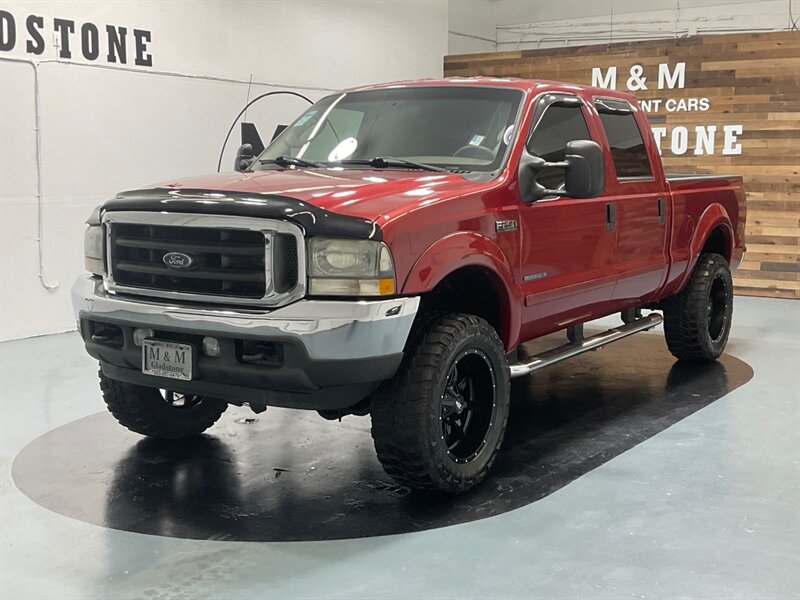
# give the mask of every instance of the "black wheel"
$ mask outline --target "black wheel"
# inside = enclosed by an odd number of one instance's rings
[[[134,432],[147,436],[168,439],[176,439],[200,434],[216,422],[227,408],[227,403],[221,400],[200,395],[184,394],[126,383],[108,378],[100,371],[100,385],[107,408],[121,425]]]
[[[733,306],[733,287],[730,269],[724,257],[714,253],[707,253],[701,255],[690,280],[683,291],[665,302],[665,320],[664,327],[666,340],[671,353],[680,360],[699,362],[710,362],[715,360],[722,354],[728,339],[731,325]]]
[[[382,386],[372,398],[372,435],[379,460],[388,474],[399,483],[417,490],[433,490],[457,493],[465,491],[478,484],[486,475],[494,462],[504,437],[509,411],[509,371],[503,346],[494,329],[483,319],[467,314],[443,314],[425,319],[412,333],[403,362],[395,378]]]

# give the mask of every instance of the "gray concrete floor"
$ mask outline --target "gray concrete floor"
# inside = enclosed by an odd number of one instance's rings
[[[412,534],[343,541],[270,543],[181,540],[106,529],[51,513],[19,492],[11,478],[11,461],[28,442],[54,428],[104,409],[97,386],[95,363],[83,353],[77,334],[63,334],[0,344],[0,528],[0,598],[10,598],[538,598],[799,598],[800,590],[800,302],[737,297],[733,330],[727,352],[751,365],[756,373],[750,382],[543,499],[518,510],[476,522]]]

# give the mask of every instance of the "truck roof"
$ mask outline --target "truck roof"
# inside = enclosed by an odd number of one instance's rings
[[[361,91],[394,87],[441,86],[464,86],[469,87],[476,86],[513,88],[528,92],[538,93],[551,91],[576,93],[582,96],[595,96],[616,97],[630,101],[636,101],[634,96],[630,93],[584,85],[538,79],[527,79],[508,77],[496,77],[476,76],[472,77],[431,78],[415,80],[406,80],[355,87],[345,91]]]

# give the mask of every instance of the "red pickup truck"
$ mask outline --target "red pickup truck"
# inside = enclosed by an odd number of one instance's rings
[[[121,424],[144,435],[174,438],[202,433],[233,403],[263,412],[268,405],[315,410],[328,419],[370,414],[376,451],[387,473],[409,488],[462,492],[482,481],[496,457],[509,419],[509,380],[663,323],[669,349],[681,361],[713,361],[723,352],[732,320],[732,273],[744,251],[745,196],[739,176],[665,175],[645,116],[629,93],[544,81],[478,78],[415,81],[365,87],[328,95],[308,109],[256,156],[247,144],[238,151],[235,171],[121,193],[97,209],[87,222],[85,249],[87,271],[73,287],[73,303],[86,350],[101,363],[101,388],[108,407]],[[565,344],[534,357],[521,358],[516,351],[523,342],[563,329]],[[582,335],[584,322],[621,312],[622,325],[592,338]]]

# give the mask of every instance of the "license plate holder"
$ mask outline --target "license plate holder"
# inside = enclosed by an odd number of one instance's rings
[[[146,338],[142,345],[142,374],[188,381],[193,378],[194,347],[189,344]]]

